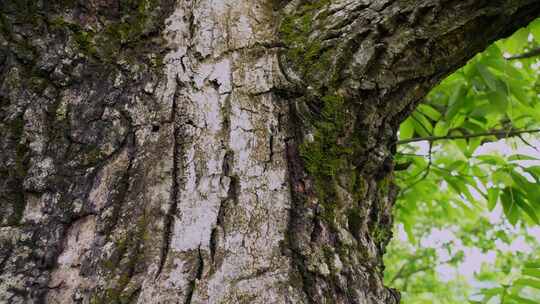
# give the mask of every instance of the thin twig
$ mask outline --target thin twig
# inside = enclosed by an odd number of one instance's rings
[[[535,150],[535,151],[540,152],[540,150],[536,147],[531,144],[526,140],[524,139],[522,135],[518,135],[518,138],[526,145],[530,147]]]
[[[426,254],[421,254],[423,255],[415,256],[411,257],[407,262],[403,264],[396,274],[393,276],[388,285],[392,285],[397,279],[405,279],[417,273],[426,271],[432,269],[436,267],[453,263],[457,260],[456,256],[450,258],[450,259],[436,263],[433,265],[428,265],[407,271],[407,266],[408,266],[415,262],[415,261],[427,256]]]
[[[403,153],[398,151],[398,152],[395,153],[398,155],[414,157],[419,157],[424,158],[429,156],[427,154],[423,154],[407,153]]]
[[[539,133],[540,129],[528,129],[526,130],[495,130],[487,132],[469,134],[459,135],[433,136],[414,138],[397,141],[397,145],[405,144],[414,142],[427,141],[431,143],[442,140],[462,139],[466,139],[487,136],[495,136],[500,139],[515,136],[519,136],[520,134],[524,134]]]
[[[522,54],[515,55],[515,56],[507,57],[504,59],[508,60],[523,59],[528,58],[535,57],[540,55],[540,48],[537,48]]]
[[[405,188],[399,191],[399,195],[403,194],[404,193],[419,183],[426,178],[429,174],[431,169],[432,163],[432,151],[433,143],[431,142],[429,143],[428,160],[428,164],[425,169],[424,168],[423,174],[419,179],[414,182],[410,184]],[[415,175],[415,177],[417,176],[419,175]]]
[[[485,178],[489,176],[490,175],[473,175],[467,174],[460,172],[459,171],[459,176],[471,177],[472,178],[476,177],[481,178]],[[451,174],[454,171],[450,169],[435,165],[434,163],[432,166],[433,167],[436,169],[443,171],[445,171]]]

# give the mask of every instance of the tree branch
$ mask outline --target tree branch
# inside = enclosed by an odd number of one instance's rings
[[[469,134],[457,135],[435,136],[421,137],[402,140],[397,141],[397,145],[405,144],[414,142],[427,141],[431,143],[441,140],[466,139],[487,136],[495,136],[499,139],[511,137],[518,136],[522,134],[526,134],[539,133],[540,129],[527,129],[525,130],[494,130],[487,132]]]
[[[522,59],[528,58],[535,57],[540,55],[540,47],[538,48],[536,48],[528,52],[505,58],[505,59],[509,60]]]
[[[450,264],[455,262],[459,259],[456,255],[447,260],[436,263],[425,265],[419,268],[407,269],[412,264],[416,261],[426,256],[425,254],[421,254],[423,255],[415,256],[411,257],[407,262],[403,264],[396,274],[392,277],[388,285],[392,286],[398,279],[407,279],[413,275],[422,272],[432,269],[434,269],[439,266]]]
[[[428,163],[425,169],[422,171],[423,173],[421,177],[412,183],[410,184],[405,188],[400,190],[398,194],[398,196],[404,193],[408,190],[412,188],[423,180],[426,179],[430,172],[433,161],[432,152],[433,144],[431,141],[429,144],[428,159]],[[419,175],[418,174],[413,177],[414,178]]]

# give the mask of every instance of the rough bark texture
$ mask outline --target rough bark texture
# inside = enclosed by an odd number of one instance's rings
[[[0,5],[0,303],[399,303],[399,293],[382,286],[382,254],[391,234],[391,210],[397,189],[392,185],[392,156],[397,125],[439,80],[497,38],[507,35],[540,14],[540,2],[531,0],[468,1],[432,0],[417,1],[353,0],[285,1],[257,0],[59,0],[53,1],[5,0]]]

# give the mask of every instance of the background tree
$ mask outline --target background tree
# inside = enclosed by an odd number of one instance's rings
[[[0,302],[103,303],[398,303],[398,293],[382,285],[382,254],[391,235],[392,207],[397,193],[392,174],[397,128],[431,87],[497,38],[511,34],[540,14],[540,2],[531,0],[509,1],[363,1],[177,0],[7,1],[0,3],[0,91],[1,115],[0,174],[1,222]]]
[[[394,240],[385,258],[387,283],[404,292],[404,303],[463,303],[470,299],[474,303],[537,303],[540,299],[540,274],[535,270],[540,253],[539,207],[538,184],[539,179],[538,120],[539,109],[538,66],[539,58],[532,57],[540,39],[540,19],[506,39],[499,41],[478,55],[432,90],[425,100],[401,126],[396,158],[397,166],[397,179],[401,189],[396,208],[397,224],[402,236]]]

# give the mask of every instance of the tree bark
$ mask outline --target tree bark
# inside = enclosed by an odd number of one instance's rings
[[[397,128],[431,87],[497,38],[505,37],[540,14],[540,2],[532,0],[426,0],[422,1],[356,0],[281,1],[275,0],[127,0],[54,1],[4,0],[0,7],[0,303],[399,303],[399,293],[382,285],[383,251],[391,236],[392,207],[396,194],[392,173]]]

